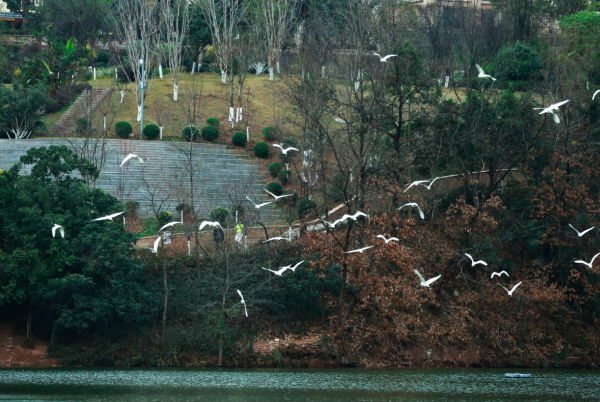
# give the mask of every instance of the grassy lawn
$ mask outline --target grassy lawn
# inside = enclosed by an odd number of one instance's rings
[[[229,143],[231,135],[238,131],[246,132],[246,125],[249,120],[251,142],[257,142],[262,140],[261,130],[265,127],[274,124],[275,119],[282,122],[281,114],[283,110],[282,105],[289,104],[281,95],[280,81],[269,82],[268,75],[257,76],[248,74],[244,87],[243,105],[244,109],[244,120],[236,125],[233,130],[228,120],[229,106],[229,85],[220,85],[220,75],[209,73],[198,73],[193,76],[186,74],[180,77],[178,102],[172,101],[173,91],[173,86],[170,78],[167,74],[163,79],[156,79],[151,86],[146,96],[144,108],[144,124],[157,124],[156,118],[158,111],[166,115],[169,122],[165,127],[162,138],[181,138],[181,131],[187,123],[185,110],[186,104],[185,99],[187,90],[194,86],[201,91],[200,111],[201,123],[198,128],[202,128],[207,118],[216,117],[221,121],[221,136],[218,142]],[[116,114],[114,122],[127,121],[132,125],[135,136],[139,138],[140,122],[136,122],[137,108],[135,96],[130,83],[125,87],[126,93],[123,104],[120,103],[120,88],[116,88],[113,81],[107,78],[89,82],[95,88],[115,88],[112,100]],[[235,92],[235,105],[238,106],[237,92]],[[54,116],[47,116],[50,121]],[[99,116],[94,119],[98,120]]]

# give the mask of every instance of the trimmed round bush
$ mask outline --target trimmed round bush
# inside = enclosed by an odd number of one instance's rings
[[[240,147],[244,147],[246,145],[247,141],[247,137],[245,133],[241,132],[236,132],[232,137],[232,143],[236,146]]]
[[[299,199],[296,205],[296,211],[298,215],[302,218],[306,216],[311,210],[316,210],[317,206],[315,202],[310,200],[306,198]]]
[[[226,208],[216,208],[210,212],[210,218],[223,224],[227,219],[229,214]]]
[[[173,221],[173,216],[170,212],[166,211],[160,211],[157,216],[159,227],[160,228],[166,224]]]
[[[108,67],[108,64],[104,62],[98,62],[94,64],[94,67],[97,68],[104,68]]]
[[[207,141],[212,142],[217,138],[218,138],[220,134],[219,131],[216,127],[210,126],[206,126],[202,129],[201,134],[202,138],[206,140]]]
[[[282,143],[287,147],[293,147],[298,148],[298,142],[295,138],[289,137],[287,137],[283,139]],[[293,152],[295,152],[294,150]]]
[[[254,153],[257,157],[265,159],[269,157],[270,149],[269,145],[263,142],[259,142],[258,144],[257,142],[253,148]]]
[[[291,158],[289,154],[285,154],[280,150],[278,153],[278,159],[283,163],[289,163]]]
[[[271,142],[275,140],[275,135],[276,137],[277,132],[276,128],[272,127],[267,127],[262,130],[263,137],[265,141],[269,141]]]
[[[95,58],[96,63],[108,63],[110,59],[110,57],[107,53],[103,51],[100,51],[96,53],[96,60]]]
[[[274,182],[272,182],[267,185],[267,190],[272,193],[278,196],[282,195],[284,191],[282,186],[280,183]]]
[[[191,140],[191,141],[195,140],[198,136],[199,133],[197,128],[193,126],[188,126],[183,129],[182,132],[183,137],[187,140]]]
[[[286,185],[291,177],[292,176],[292,172],[289,170],[281,170],[277,175],[278,180],[279,180],[282,185]]]
[[[541,78],[541,71],[543,68],[543,63],[539,55],[531,46],[517,41],[514,45],[510,46],[509,45],[502,47],[498,53],[494,62],[494,69],[498,77],[505,80],[530,81]]]
[[[145,139],[150,140],[155,140],[159,138],[160,134],[160,128],[156,125],[152,124],[149,124],[144,127],[143,131],[143,135]]]
[[[206,120],[206,124],[209,126],[212,126],[216,128],[219,128],[220,126],[220,120],[217,118],[209,118]]]
[[[130,134],[132,133],[133,129],[130,123],[122,121],[121,122],[117,122],[115,125],[115,132],[118,137],[122,139],[126,139],[129,138]]]
[[[76,121],[76,130],[77,134],[81,135],[86,133],[90,127],[91,125],[86,118],[78,118]]]
[[[270,174],[274,177],[277,177],[278,173],[282,170],[282,165],[277,162],[275,162],[268,165],[268,170]]]

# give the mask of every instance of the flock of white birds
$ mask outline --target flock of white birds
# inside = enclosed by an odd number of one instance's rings
[[[551,105],[546,108],[534,108],[543,110],[539,114],[551,113],[555,122],[559,124],[560,120],[557,114],[561,106],[570,101],[566,100]],[[321,221],[331,228],[349,219],[356,221],[360,216],[369,217],[364,213],[359,211],[352,215],[345,214],[339,219],[333,222]],[[430,190],[433,183],[440,178],[435,178],[431,180],[420,180],[410,183],[404,191],[404,193],[414,186],[420,185]],[[428,287],[441,277],[441,274],[426,281],[418,270],[414,269],[415,274],[419,277],[421,286]],[[294,271],[304,260],[292,267],[288,265],[277,270],[264,269],[280,276],[287,270]],[[128,154],[119,165],[120,169],[125,163],[132,159],[144,163],[143,159],[135,154]],[[413,207],[418,209],[421,219],[425,219],[425,215],[417,203],[412,202],[402,205],[399,210],[405,207]],[[51,230],[54,238],[58,229],[63,239],[65,235],[64,227],[55,223]],[[290,151],[300,151],[293,147],[284,148],[284,144],[273,144],[285,155]],[[124,211],[95,219],[93,221],[113,220],[117,216],[122,215]],[[486,74],[480,66],[476,64],[479,78],[489,78],[496,82],[496,79]],[[376,246],[369,246],[344,252],[344,254],[361,253]],[[202,221],[199,228],[200,232],[205,226],[220,226],[219,222]],[[575,263],[587,265],[591,269],[594,261],[600,254],[598,252],[589,263],[581,260],[576,260]],[[153,248],[148,247],[153,253],[157,253],[162,236],[160,236],[155,240]],[[577,232],[578,237],[581,237],[595,228],[595,226],[580,232],[570,224],[568,225]],[[474,266],[478,264],[487,265],[485,261],[481,260],[475,261],[470,254],[465,253]],[[393,54],[383,57],[377,53],[373,53],[384,63],[393,57],[398,57]],[[257,204],[247,196],[245,197],[258,209],[269,204],[273,201]],[[278,196],[265,189],[266,192],[276,200],[291,196],[291,194]],[[519,282],[510,290],[499,284],[511,296],[522,282]],[[386,239],[384,235],[375,236],[384,240],[386,245],[391,241],[400,241],[394,237]],[[244,306],[246,317],[248,316],[245,301],[240,290],[236,290],[241,298],[241,302]],[[169,227],[183,222],[169,222],[158,231],[160,232]],[[492,273],[492,279],[496,276],[509,275],[506,271]],[[274,237],[264,241],[289,240],[283,237]],[[592,96],[593,101],[600,91],[598,89]],[[342,123],[346,121],[340,119]]]

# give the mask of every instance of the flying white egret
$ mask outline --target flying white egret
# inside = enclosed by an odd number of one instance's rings
[[[594,96],[593,94],[592,100],[594,100],[597,94],[600,93],[600,90],[596,90],[598,91],[595,91]]]
[[[582,260],[577,260],[573,262],[580,264],[584,264],[587,265],[591,270],[592,266],[592,265],[594,261],[600,254],[600,252],[593,257],[589,263],[586,262]]]
[[[414,207],[415,207],[418,209],[420,217],[424,220],[425,217],[423,212],[417,203],[409,203],[405,204],[397,209],[399,210],[407,206]]]
[[[318,219],[326,225],[330,227],[330,228],[334,228],[337,221],[332,223],[321,219]]]
[[[491,276],[492,279],[495,276],[500,276],[501,278],[502,274],[505,274],[507,276],[509,276],[509,274],[505,271],[504,270],[498,273],[499,272],[493,272]]]
[[[273,144],[274,147],[280,148],[282,153],[285,155],[287,155],[287,152],[290,151],[295,151],[299,152],[299,150],[298,149],[293,147],[283,148],[283,144]]]
[[[592,227],[587,229],[582,232],[580,232],[574,227],[570,224],[569,225],[570,227],[577,232],[579,238],[580,237],[584,236],[587,233],[595,228],[595,226]]]
[[[557,112],[562,105],[566,104],[570,100],[566,100],[553,104],[546,108],[534,108],[534,110],[539,110],[539,109],[543,110],[538,114],[552,113],[554,120],[557,124],[561,122],[558,116],[555,112]]]
[[[395,237],[391,237],[388,239],[386,239],[384,235],[377,235],[376,237],[384,240],[386,244],[390,242],[391,241],[399,241],[399,239]]]
[[[140,157],[134,154],[128,154],[123,160],[120,166],[121,167],[129,160],[133,158],[140,162],[141,163],[143,163],[143,159]]]
[[[290,240],[288,238],[280,237],[274,237],[270,238],[262,242],[264,243],[272,241],[283,240],[288,241],[286,240]]]
[[[488,264],[484,261],[482,260],[474,261],[473,257],[470,254],[466,253],[465,254],[471,261],[473,266],[480,264],[487,266]]]
[[[288,197],[293,195],[294,194],[289,194],[278,196],[265,189],[264,189],[265,191],[277,200],[278,200],[282,198]]]
[[[159,232],[166,228],[177,224],[181,224],[183,222],[179,222],[175,221],[177,222],[172,222],[165,224],[161,229],[160,227]]]
[[[238,289],[237,291],[241,298],[241,304],[243,304],[245,309],[245,314],[247,318],[248,316],[246,306],[246,304],[242,294],[240,290]]]
[[[420,180],[418,181],[413,182],[402,192],[404,193],[409,190],[412,186],[419,185],[423,183],[426,183],[430,181],[431,180]]]
[[[269,271],[273,273],[278,276],[282,276],[283,272],[284,272],[290,268],[288,267],[282,267],[277,271],[269,269],[262,267],[262,269]]]
[[[439,177],[437,177],[433,179],[429,184],[429,185],[422,184],[418,184],[420,185],[427,188],[429,190],[430,190],[432,185],[435,181],[439,179]]]
[[[159,236],[155,241],[153,247],[145,247],[148,249],[153,253],[156,254],[158,250],[158,246],[162,238],[162,236]]]
[[[359,216],[363,216],[368,217],[368,215],[364,213],[359,211],[360,212],[357,212],[353,215],[344,214],[342,217],[334,222],[333,222],[332,226],[334,226],[338,224],[339,223],[346,221],[347,219],[351,219],[355,221],[357,220]]]
[[[494,81],[497,80],[489,75],[485,74],[482,68],[477,64],[476,63],[476,67],[479,73],[478,77],[481,78],[489,78]]]
[[[60,233],[63,239],[64,237],[64,228],[61,226],[55,223],[52,229],[52,236],[55,237],[56,230],[59,229]]]
[[[260,204],[257,204],[253,201],[247,196],[246,197],[247,199],[254,204],[255,208],[255,209],[259,209],[264,206],[272,203],[273,202],[268,202]]]
[[[343,252],[346,254],[355,253],[357,253],[357,252],[362,254],[365,251],[371,248],[376,247],[374,246],[367,246],[369,247],[364,247],[359,249],[353,250],[347,252]]]
[[[347,121],[341,118],[335,118],[334,120],[338,123],[343,124],[347,124]]]
[[[520,282],[514,286],[510,291],[500,284],[498,285],[500,286],[508,292],[508,295],[512,297],[513,292],[517,289],[516,288],[523,282]]]
[[[415,268],[414,270],[415,274],[419,277],[420,281],[420,285],[429,288],[432,283],[438,280],[441,276],[442,275],[439,275],[426,281],[425,280],[421,274]]]
[[[204,227],[209,226],[214,226],[212,227],[220,226],[220,223],[216,221],[212,222],[207,221],[203,221],[200,225],[199,227],[199,231],[201,231]]]
[[[295,272],[295,269],[305,261],[303,260],[301,261],[292,267],[291,265],[289,266],[284,267],[287,268],[292,271]]]
[[[121,212],[109,215],[99,218],[92,220],[95,221],[110,220],[112,221],[115,217],[120,215],[124,213],[126,211],[122,211],[124,212]]]
[[[380,62],[384,63],[388,61],[387,60],[393,57],[397,57],[397,55],[393,54],[388,55],[384,57],[383,57],[379,54],[378,53],[374,53],[374,55],[378,56],[380,60]]]

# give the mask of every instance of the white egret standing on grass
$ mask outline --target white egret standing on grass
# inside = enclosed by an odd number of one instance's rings
[[[55,224],[52,229],[52,236],[55,237],[56,230],[59,229],[60,233],[63,239],[64,237],[64,228],[61,226],[57,224]]]
[[[441,276],[442,275],[439,275],[426,281],[420,273],[415,268],[414,270],[415,274],[419,277],[420,281],[420,285],[429,288],[432,283],[438,280]]]
[[[480,78],[489,78],[494,81],[497,80],[489,75],[485,74],[485,73],[481,67],[477,64],[476,63],[476,67],[479,73],[478,76]]]
[[[574,227],[570,224],[569,225],[570,227],[577,232],[579,238],[580,237],[584,236],[587,233],[595,228],[595,226],[592,227],[587,229],[582,232],[580,232]]]
[[[165,224],[161,229],[160,227],[159,232],[166,228],[177,224],[181,224],[181,222],[172,222]]]
[[[388,55],[384,57],[377,53],[374,53],[374,55],[378,56],[380,60],[380,62],[384,63],[388,60],[393,57],[397,57],[397,55],[393,54]]]
[[[399,239],[395,237],[391,237],[388,239],[386,239],[384,235],[377,235],[376,237],[384,240],[386,244],[390,242],[391,241],[399,241]]]
[[[274,147],[280,148],[282,153],[285,155],[287,155],[287,152],[290,151],[295,151],[299,152],[299,150],[298,149],[293,147],[283,148],[283,144],[273,144]]]
[[[133,158],[140,162],[141,163],[143,163],[143,159],[140,157],[134,154],[128,154],[123,160],[119,167],[121,167],[129,160]]]
[[[508,292],[508,295],[512,297],[512,295],[513,293],[522,282],[520,282],[514,286],[510,291],[500,284],[498,285],[500,286]]]
[[[586,262],[582,260],[577,260],[573,262],[580,264],[583,264],[587,266],[591,269],[594,261],[599,255],[600,257],[600,252],[593,257],[589,263]]]
[[[500,276],[501,278],[502,274],[505,274],[507,276],[509,276],[509,274],[505,271],[504,270],[498,273],[499,272],[493,272],[491,276],[491,278],[494,278],[494,276]]]
[[[364,247],[359,249],[353,250],[346,252],[344,252],[344,254],[357,253],[357,252],[362,254],[365,251],[371,248],[376,247],[374,246],[367,246],[369,247]]]
[[[421,217],[424,221],[425,217],[423,212],[417,203],[407,203],[397,209],[399,210],[407,206],[414,207],[415,207],[418,209],[420,217]]]
[[[466,253],[464,254],[471,260],[472,266],[474,266],[480,264],[487,266],[487,264],[486,262],[482,260],[474,261],[473,257],[470,254]]]
[[[245,305],[244,306],[245,312],[246,317],[248,317],[246,306],[246,304],[242,294],[240,290],[238,288],[237,292],[241,298],[241,304]]]
[[[110,220],[112,221],[115,217],[120,215],[124,213],[126,211],[122,211],[124,212],[121,212],[105,216],[100,218],[94,219],[92,220],[95,221]]]

